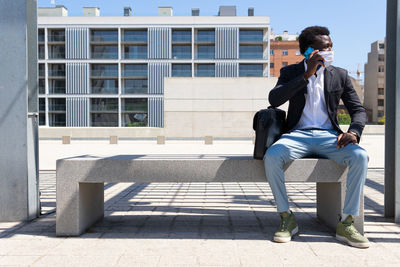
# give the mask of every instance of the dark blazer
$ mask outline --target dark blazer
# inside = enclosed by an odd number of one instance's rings
[[[366,122],[366,112],[359,99],[356,92],[353,87],[347,71],[341,68],[329,66],[324,71],[324,93],[327,110],[329,118],[335,130],[342,133],[337,120],[337,109],[341,98],[351,117],[351,123],[348,130],[357,134],[359,140]],[[272,106],[277,107],[289,100],[289,105],[287,117],[287,131],[292,130],[296,125],[300,119],[305,105],[305,94],[307,94],[307,85],[309,82],[304,77],[305,70],[304,61],[301,61],[300,63],[287,66],[280,70],[280,76],[276,85],[269,93],[269,101]]]

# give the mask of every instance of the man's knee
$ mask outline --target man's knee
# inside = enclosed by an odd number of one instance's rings
[[[353,162],[359,164],[367,166],[368,164],[369,159],[368,155],[366,151],[360,147],[358,147],[358,148],[352,151],[351,156]]]
[[[285,148],[283,145],[279,144],[275,144],[268,148],[264,156],[264,161],[267,163],[274,164],[279,161],[281,161],[283,155],[285,150]]]

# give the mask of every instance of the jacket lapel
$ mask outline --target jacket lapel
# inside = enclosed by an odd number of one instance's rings
[[[331,65],[324,70],[324,92],[326,107],[328,107],[329,99],[329,93],[327,93],[331,90],[333,78],[334,78],[334,67],[333,69]]]

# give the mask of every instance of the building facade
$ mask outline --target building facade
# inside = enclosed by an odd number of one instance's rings
[[[297,34],[290,34],[286,31],[284,31],[283,34],[277,34],[271,33],[270,38],[271,39],[270,44],[270,77],[280,77],[280,69],[288,65],[295,64],[303,60],[305,58],[301,54],[299,49],[298,36]]]
[[[372,123],[376,123],[380,120],[384,118],[385,112],[385,45],[385,41],[377,41],[371,44],[371,52],[368,53],[368,60],[364,67],[365,71],[364,92],[364,105],[367,109],[368,121]]]
[[[39,16],[38,23],[39,93],[40,125],[50,127],[164,127],[164,77],[269,77],[270,47],[269,17],[240,17],[224,16],[206,17],[198,16],[176,17],[164,15],[170,13],[163,11],[163,16],[153,17],[136,17],[132,16],[110,17],[99,17],[99,12],[88,9],[84,12],[91,15],[79,17],[69,17],[65,15],[54,16],[46,10],[46,16]]]

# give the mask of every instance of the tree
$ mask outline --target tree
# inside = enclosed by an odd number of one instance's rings
[[[351,118],[349,114],[348,114],[343,110],[339,110],[338,115],[337,113],[337,117],[339,125],[349,125],[351,122]]]

